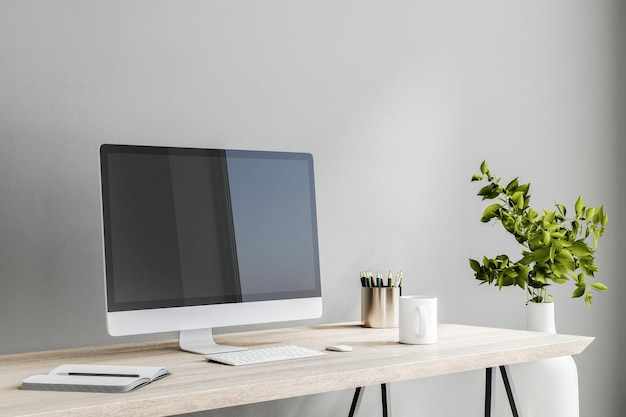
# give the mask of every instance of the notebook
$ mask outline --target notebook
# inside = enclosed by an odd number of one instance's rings
[[[159,367],[137,366],[93,365],[64,364],[54,369],[46,375],[35,375],[27,378],[22,382],[21,389],[30,390],[65,391],[87,392],[122,393],[134,390],[170,374],[167,369]]]

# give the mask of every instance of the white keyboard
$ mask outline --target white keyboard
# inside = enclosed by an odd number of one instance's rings
[[[306,358],[326,355],[326,353],[297,346],[292,345],[288,346],[284,346],[256,349],[205,355],[207,360],[235,366],[264,363],[285,360]]]

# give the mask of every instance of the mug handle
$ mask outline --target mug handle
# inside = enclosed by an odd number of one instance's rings
[[[426,311],[427,311],[425,307],[423,306],[418,306],[419,307],[417,307],[419,319],[418,317],[419,328],[417,332],[417,336],[421,338],[425,336],[426,330],[426,315],[427,315]]]

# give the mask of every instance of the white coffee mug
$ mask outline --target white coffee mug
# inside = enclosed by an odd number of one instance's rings
[[[400,343],[411,344],[433,344],[437,342],[437,297],[431,296],[401,296],[399,300],[399,339]]]

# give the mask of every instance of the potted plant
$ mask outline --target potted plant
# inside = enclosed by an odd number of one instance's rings
[[[586,207],[581,195],[575,202],[573,212],[569,218],[565,205],[555,203],[555,210],[543,210],[542,214],[530,207],[529,184],[520,184],[517,177],[504,186],[500,185],[501,178],[497,178],[490,172],[487,162],[483,161],[480,167],[480,173],[473,175],[472,181],[483,181],[487,183],[477,193],[484,200],[494,200],[498,201],[485,208],[480,220],[486,223],[494,220],[501,223],[505,230],[511,234],[522,247],[521,258],[515,261],[504,255],[499,255],[493,258],[483,257],[482,263],[473,259],[469,260],[470,266],[474,272],[475,278],[484,283],[497,285],[499,289],[505,286],[518,286],[527,292],[527,302],[538,303],[551,301],[553,297],[546,292],[552,283],[563,284],[572,281],[575,287],[571,298],[583,297],[587,304],[592,305],[593,290],[603,291],[607,290],[607,286],[599,282],[589,282],[598,268],[595,262],[595,249],[608,221],[602,205],[598,207]],[[587,242],[591,239],[593,247]]]
[[[484,200],[497,200],[484,209],[480,220],[486,223],[491,221],[500,222],[522,247],[521,258],[515,262],[506,255],[499,255],[494,258],[483,257],[482,262],[470,259],[470,265],[480,283],[495,284],[500,289],[505,286],[518,286],[525,291],[527,298],[527,330],[551,333],[556,333],[553,297],[547,291],[552,283],[560,284],[574,282],[573,298],[583,297],[587,304],[592,305],[593,290],[604,291],[608,288],[600,282],[589,282],[598,268],[595,262],[595,250],[609,220],[602,207],[586,207],[581,196],[575,202],[573,212],[569,217],[565,206],[555,202],[555,210],[543,210],[542,214],[530,207],[529,184],[520,184],[517,177],[504,186],[490,171],[484,160],[480,168],[480,173],[473,176],[471,181],[484,181],[488,182],[477,193]],[[579,417],[578,376],[576,364],[571,356],[511,365],[512,374],[518,394],[525,399],[521,414],[539,417]],[[537,381],[551,390],[537,392]]]

